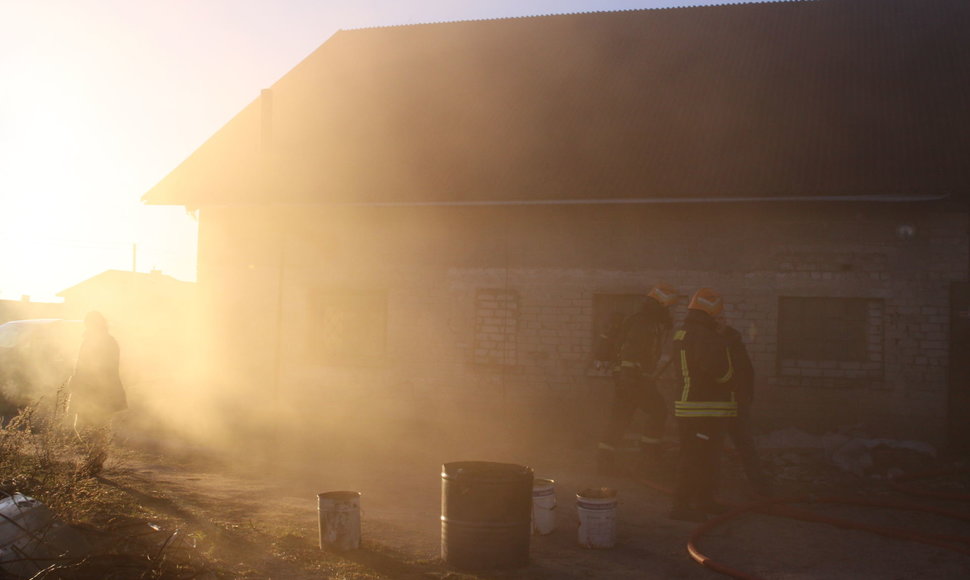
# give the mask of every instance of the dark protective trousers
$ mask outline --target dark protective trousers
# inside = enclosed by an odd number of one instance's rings
[[[642,410],[646,415],[647,419],[643,437],[659,441],[663,438],[667,415],[666,403],[659,392],[655,380],[633,367],[622,367],[614,377],[615,392],[608,424],[603,442],[615,448],[620,444],[626,431],[631,423],[637,410]]]
[[[728,435],[736,452],[752,491],[758,496],[767,496],[771,493],[769,484],[761,465],[751,428],[751,415],[749,405],[741,404],[738,410],[738,418],[729,420]]]
[[[674,493],[674,505],[678,507],[694,506],[701,509],[714,503],[714,495],[718,487],[723,439],[734,419],[719,417],[713,418],[677,418],[680,446],[680,454]]]

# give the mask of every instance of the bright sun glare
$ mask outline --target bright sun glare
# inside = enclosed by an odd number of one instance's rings
[[[0,1],[0,240],[5,250],[0,262],[0,299],[17,299],[26,293],[36,300],[52,300],[57,292],[108,269],[130,269],[136,252],[138,272],[157,268],[184,281],[195,279],[196,223],[179,208],[142,206],[139,198],[251,100],[338,29],[356,27],[549,12],[548,3],[459,3],[434,0],[415,3],[362,3],[314,2],[249,3],[224,0],[167,3],[52,0]],[[616,0],[602,3],[574,0],[557,4],[558,10],[567,11],[675,4],[679,2]]]
[[[0,91],[0,208],[3,218],[0,237],[5,249],[0,265],[0,299],[19,299],[23,294],[40,301],[57,300],[56,293],[108,269],[147,271],[155,267],[186,281],[194,278],[195,222],[180,208],[144,207],[139,198],[164,171],[147,165],[152,144],[135,143],[142,102],[133,97],[138,79],[128,78],[129,88],[111,89],[109,82],[123,66],[125,57],[111,54],[104,42],[93,40],[96,30],[78,31],[63,6],[54,11],[20,6],[25,20],[45,25],[6,32],[0,44],[0,78],[5,79]]]

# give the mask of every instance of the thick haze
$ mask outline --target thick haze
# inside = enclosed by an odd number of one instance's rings
[[[339,29],[559,13],[733,3],[698,0],[444,1],[390,2],[188,0],[154,3],[103,0],[71,1],[0,0],[0,202],[4,223],[0,231],[0,299],[17,299],[28,294],[35,301],[56,301],[55,293],[107,269],[148,271],[154,268],[182,280],[194,280],[196,222],[179,207],[145,207],[138,199],[235,114]]]
[[[0,228],[0,299],[56,300],[54,294],[106,270],[159,270],[180,280],[195,280],[196,221],[180,207],[143,206],[139,198],[230,119],[340,29],[560,13],[729,3],[725,2],[626,1],[350,2],[195,0],[165,2],[0,0],[0,205],[5,223]],[[459,362],[425,346],[439,340],[447,356],[472,324],[465,309],[431,306],[405,292],[399,301],[417,310],[392,318],[388,332],[407,333],[413,338],[386,356],[410,364],[359,372],[321,371],[319,355],[335,350],[301,348],[312,331],[305,289],[321,285],[321,247],[336,271],[364,272],[361,278],[395,274],[387,268],[419,255],[437,267],[455,257],[447,243],[466,231],[486,231],[490,223],[503,223],[503,244],[461,259],[480,266],[484,280],[536,263],[549,264],[549,255],[570,255],[566,239],[510,257],[507,240],[537,231],[535,221],[485,220],[475,211],[453,222],[427,212],[399,220],[393,210],[355,223],[353,213],[335,219],[323,231],[341,230],[350,252],[314,237],[330,212],[291,216],[284,224],[268,222],[262,214],[225,216],[216,211],[206,224],[220,233],[203,257],[222,268],[223,291],[208,293],[199,301],[175,296],[177,286],[156,302],[127,286],[98,304],[121,348],[121,372],[130,408],[117,421],[120,435],[160,444],[171,431],[236,457],[272,456],[299,465],[334,459],[342,463],[313,485],[358,488],[348,457],[370,453],[388,468],[412,469],[407,458],[420,457],[430,463],[462,458],[530,462],[526,449],[539,447],[549,433],[531,422],[514,431],[524,412],[507,392],[504,372],[481,394],[463,388]],[[39,338],[23,352],[9,353],[7,369],[48,370],[30,390],[19,377],[0,384],[0,392],[17,405],[48,402],[70,372],[71,356],[61,356],[57,366]],[[555,241],[564,230],[550,223],[542,238]],[[353,325],[345,335],[327,340],[353,345]],[[476,297],[466,288],[454,298],[468,304]],[[414,327],[392,327],[401,320],[418,320]],[[556,368],[549,371],[561,377],[576,369]],[[439,384],[431,379],[447,364]],[[547,394],[565,398],[553,385]]]

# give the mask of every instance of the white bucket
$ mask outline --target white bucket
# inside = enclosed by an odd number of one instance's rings
[[[533,483],[532,500],[532,534],[537,535],[546,535],[551,533],[555,530],[556,524],[555,509],[557,504],[555,490],[555,481],[550,479],[535,479]]]
[[[599,548],[613,548],[616,539],[615,508],[617,503],[616,490],[609,488],[588,488],[577,493],[577,510],[579,519],[578,538],[579,543],[582,547],[594,549]]]
[[[335,491],[318,494],[319,534],[319,544],[321,549],[328,548],[342,551],[358,549],[360,545],[361,531],[360,508],[360,493],[351,491]]]

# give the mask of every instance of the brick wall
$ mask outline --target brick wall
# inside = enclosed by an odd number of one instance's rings
[[[475,311],[475,321],[472,363],[484,365],[516,365],[518,360],[519,312],[519,296],[517,290],[502,288],[484,288],[476,290],[474,307]]]
[[[757,374],[757,415],[766,428],[794,425],[819,431],[862,422],[876,433],[939,440],[945,415],[949,284],[967,278],[967,215],[928,205],[872,206],[807,204],[802,206],[467,208],[358,209],[277,217],[281,227],[261,239],[258,253],[238,246],[213,271],[212,290],[245,288],[245,302],[263,315],[258,326],[264,329],[279,307],[282,318],[280,381],[287,399],[339,401],[351,396],[379,401],[400,422],[475,424],[496,434],[523,426],[572,433],[577,441],[599,435],[611,391],[609,379],[589,371],[596,294],[644,293],[654,281],[666,280],[688,294],[700,286],[715,287],[726,296],[728,321],[745,333]],[[307,295],[318,288],[387,291],[387,345],[385,359],[368,368],[321,365],[297,356],[308,330]],[[779,297],[867,298],[866,362],[778,362]],[[264,214],[209,216],[226,224],[224,236],[252,221],[266,223]],[[912,237],[897,235],[901,224],[915,227]],[[244,266],[257,254],[266,263]],[[238,261],[239,278],[230,274]],[[684,315],[683,302],[674,315]]]

